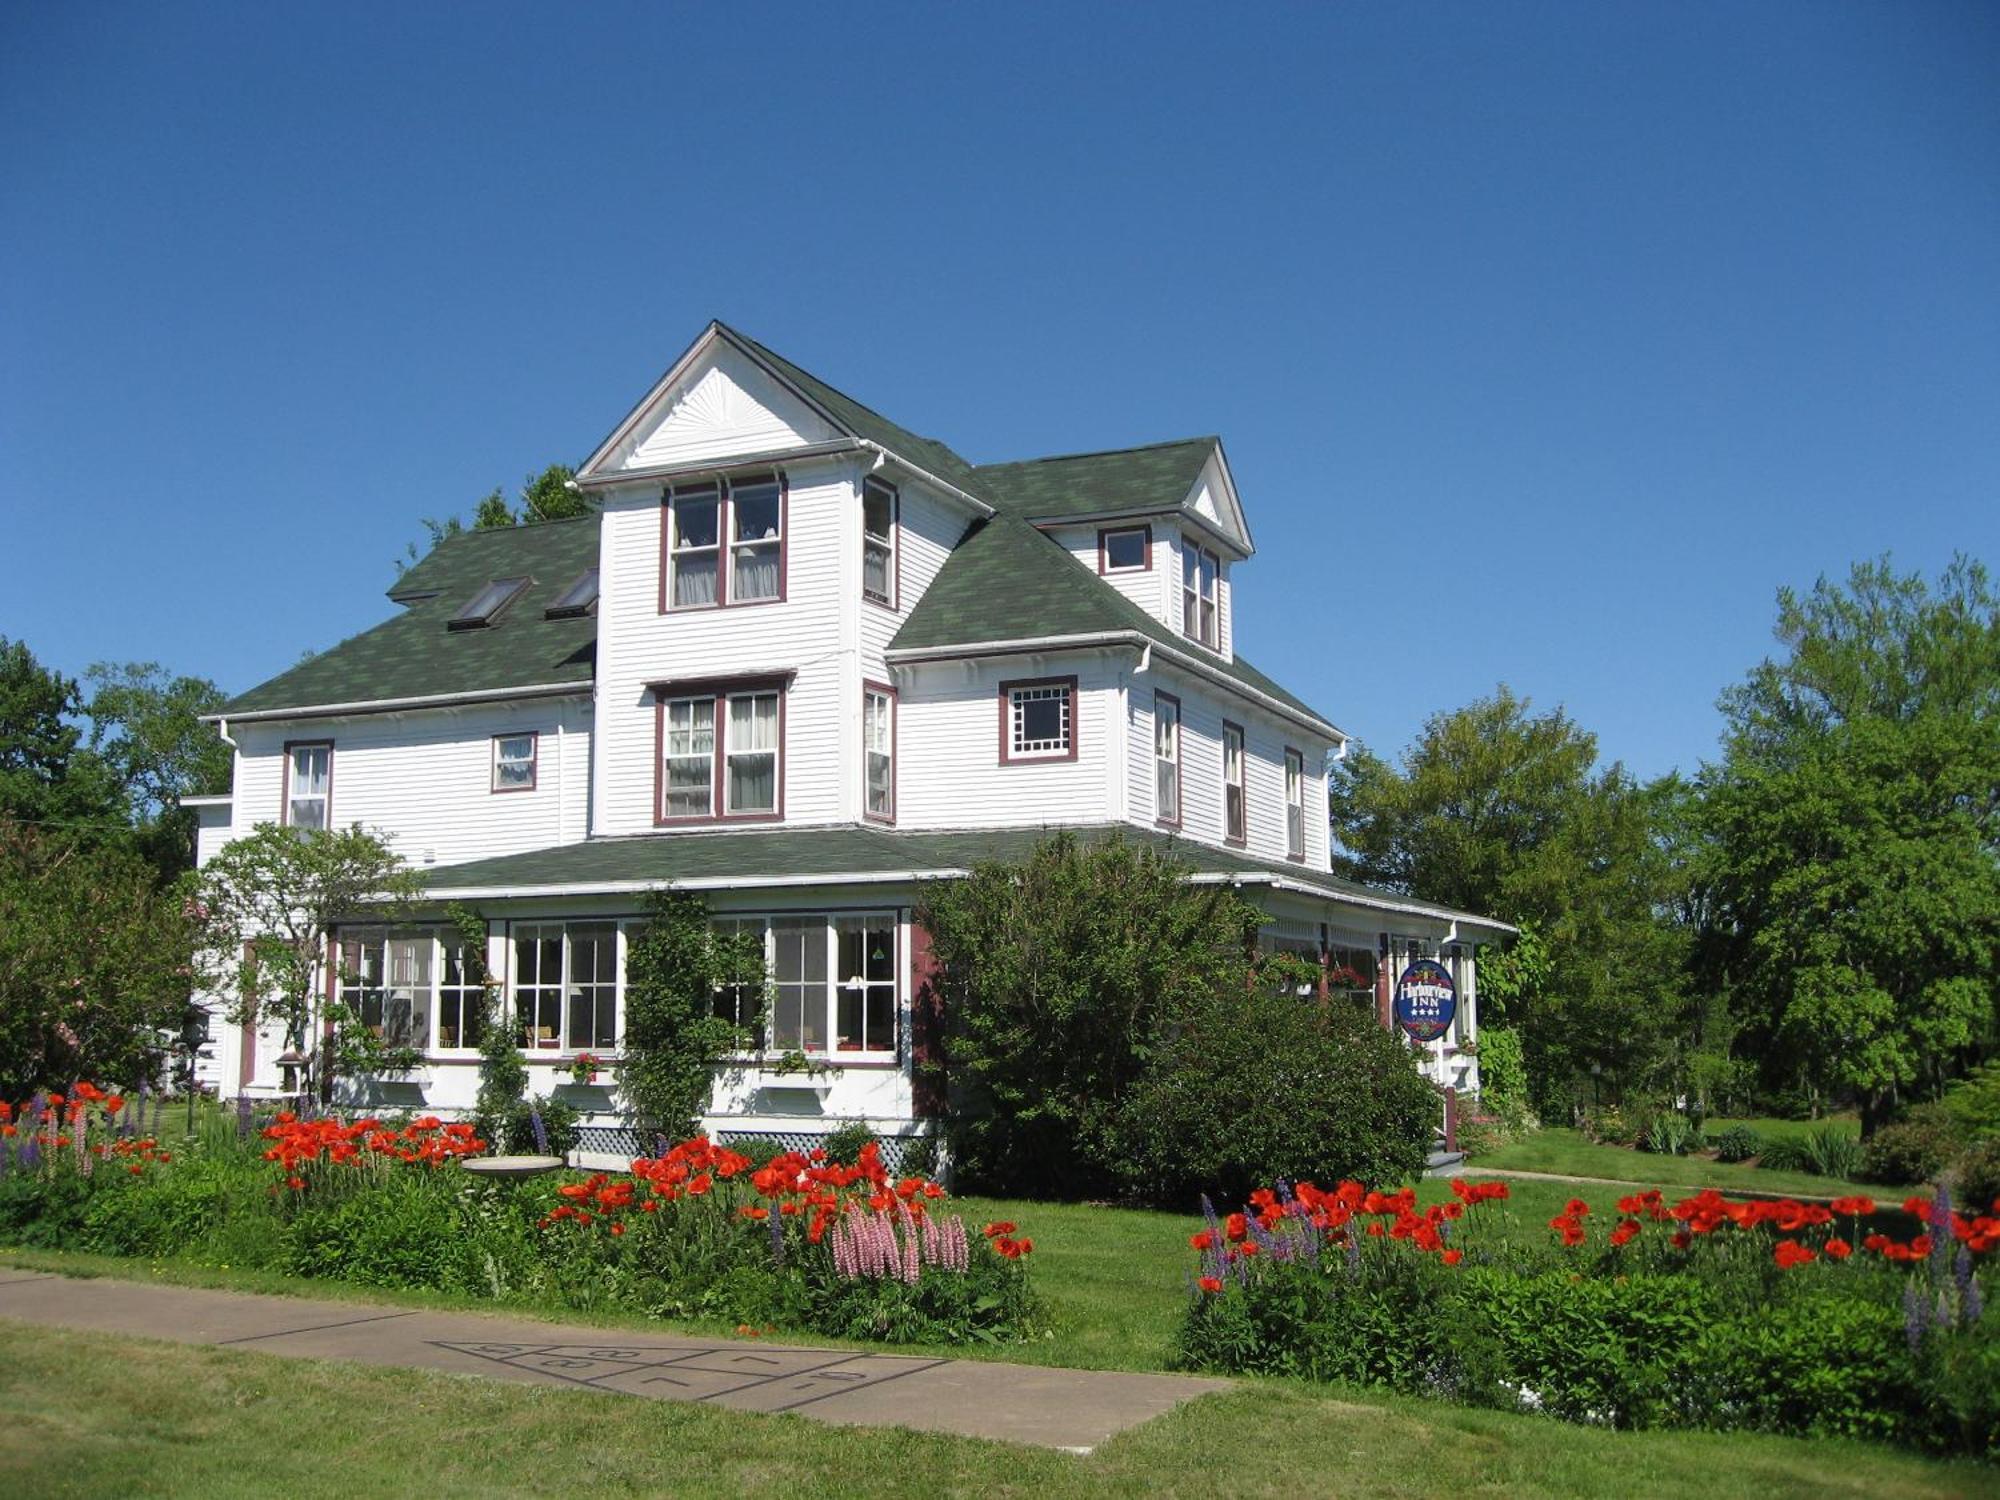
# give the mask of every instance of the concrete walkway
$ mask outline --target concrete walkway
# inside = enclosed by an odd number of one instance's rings
[[[648,1398],[706,1402],[745,1411],[794,1413],[837,1424],[889,1425],[1087,1452],[1107,1438],[1200,1395],[1229,1388],[1224,1380],[1093,1371],[736,1341],[636,1334],[473,1313],[436,1312],[99,1279],[76,1279],[0,1266],[0,1319],[309,1358],[437,1370],[543,1385],[562,1385]]]

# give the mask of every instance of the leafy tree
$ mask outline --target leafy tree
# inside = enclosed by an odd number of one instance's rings
[[[527,524],[574,518],[591,513],[593,507],[581,493],[568,487],[576,474],[569,466],[557,463],[526,479],[521,492],[522,520]]]
[[[619,1080],[642,1143],[661,1136],[677,1141],[692,1136],[709,1101],[718,1068],[736,1053],[757,1050],[763,1034],[761,996],[765,981],[765,961],[761,937],[717,929],[699,897],[670,890],[648,894],[645,926],[628,942],[625,1007]],[[718,1014],[718,994],[749,1000],[733,1018]]]
[[[309,1059],[302,1080],[330,1102],[336,1072],[394,1071],[408,1060],[386,1055],[370,1033],[325,996],[330,939],[336,924],[365,910],[391,915],[417,895],[421,881],[379,837],[358,827],[306,831],[265,823],[223,848],[200,872],[196,913],[207,926],[204,953],[214,979],[238,997],[229,1018],[282,1021],[285,1046]]]
[[[944,1067],[954,1098],[950,1128],[955,1158],[969,1175],[994,1189],[1059,1194],[1099,1193],[1118,1184],[1114,1156],[1119,1112],[1162,1037],[1215,994],[1245,995],[1260,912],[1225,886],[1190,884],[1183,864],[1151,848],[1114,840],[1092,847],[1059,833],[1018,864],[991,863],[929,892],[917,915],[931,935],[945,1020]]]
[[[90,750],[121,784],[126,813],[141,846],[167,878],[193,867],[195,818],[179,806],[184,796],[227,792],[232,776],[232,751],[200,716],[218,710],[227,696],[209,679],[171,675],[156,662],[118,664],[96,663],[85,672],[89,684]]]
[[[474,511],[473,530],[480,530],[510,527],[517,524],[517,518],[507,502],[501,489],[496,487],[478,503]],[[459,529],[454,523],[453,532]]]
[[[1573,1078],[1588,1069],[1617,1086],[1656,1086],[1671,1068],[1685,1008],[1679,991],[1684,940],[1661,914],[1675,877],[1653,834],[1659,791],[1636,784],[1617,764],[1598,770],[1596,739],[1560,710],[1537,714],[1503,685],[1490,697],[1428,720],[1399,767],[1361,749],[1338,764],[1330,793],[1331,818],[1345,853],[1335,860],[1341,873],[1458,909],[1487,913],[1521,925],[1532,935],[1514,955],[1488,955],[1481,995],[1522,1030],[1542,1112],[1559,1113]]]
[[[2000,604],[1983,566],[1960,556],[1931,586],[1918,574],[1899,575],[1885,559],[1855,566],[1844,585],[1820,579],[1808,596],[1780,591],[1776,635],[1785,653],[1762,663],[1721,701],[1727,722],[1722,763],[1705,774],[1703,809],[1725,939],[1714,967],[1729,979],[1742,1028],[1740,1048],[1763,1061],[1769,1085],[1854,1095],[1870,1134],[1912,1089],[1932,1094],[1994,1044],[1996,984],[2000,984]]]
[[[25,643],[0,637],[0,817],[103,835],[121,827],[115,779],[101,760],[80,748],[81,732],[72,721],[83,709],[78,683],[42,666]]]
[[[0,820],[0,1098],[20,1099],[36,1088],[64,1088],[79,1078],[125,1084],[155,1078],[169,1039],[178,1031],[188,1002],[193,935],[180,891],[160,889],[150,866],[137,854],[116,844]]]

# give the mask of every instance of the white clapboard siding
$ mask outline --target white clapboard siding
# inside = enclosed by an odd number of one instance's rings
[[[790,448],[832,440],[840,434],[732,346],[717,340],[681,379],[676,390],[666,392],[612,456],[609,469],[652,468]]]
[[[583,838],[589,793],[590,710],[587,697],[463,708],[235,725],[238,752],[231,825],[236,837],[260,822],[280,822],[286,789],[286,742],[332,740],[331,822],[377,830],[414,867],[449,864],[571,843]],[[533,731],[538,735],[536,786],[530,791],[492,793],[493,736]]]
[[[1117,817],[1112,761],[1125,752],[1118,664],[1097,654],[1074,653],[1037,659],[938,663],[918,666],[904,673],[899,704],[898,825],[904,829],[1012,826],[1098,822]],[[1003,682],[1077,675],[1077,759],[1000,763],[1000,686]]]
[[[1179,627],[1178,555],[1170,545],[1162,545],[1163,523],[1158,518],[1142,522],[1114,522],[1102,527],[1095,524],[1057,527],[1047,531],[1086,569],[1153,617],[1177,631]],[[1152,530],[1151,566],[1143,571],[1123,571],[1100,575],[1099,535],[1101,530],[1124,529],[1144,525]],[[1170,597],[1168,586],[1169,577],[1174,581]],[[1169,602],[1176,613],[1169,614]]]
[[[858,674],[851,669],[857,602],[845,582],[859,567],[853,463],[820,459],[788,468],[785,598],[781,602],[661,613],[661,531],[666,516],[656,494],[616,494],[605,503],[597,670],[599,747],[595,833],[622,834],[651,831],[654,826],[654,683],[794,672],[785,710],[784,814],[786,823],[824,823],[845,817],[844,724],[858,714]]]

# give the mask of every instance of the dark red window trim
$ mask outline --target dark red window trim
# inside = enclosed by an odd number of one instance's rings
[[[1156,826],[1172,829],[1181,828],[1185,814],[1185,789],[1184,782],[1185,756],[1185,725],[1183,705],[1176,695],[1155,690],[1154,697],[1156,719],[1159,704],[1163,702],[1172,703],[1175,713],[1176,732],[1175,741],[1175,785],[1177,814],[1171,819],[1158,815],[1157,795],[1158,731],[1156,722],[1154,751],[1156,816]]]
[[[861,759],[862,781],[861,809],[865,820],[893,826],[897,819],[899,763],[899,695],[897,689],[887,684],[864,679],[862,724],[863,738]],[[890,757],[889,810],[886,815],[873,812],[868,808],[868,793],[866,723],[867,699],[872,694],[886,696],[889,704],[890,726]]]
[[[491,794],[509,794],[535,791],[538,784],[539,754],[539,731],[516,731],[509,733],[497,733],[492,736],[489,772],[489,790]],[[499,742],[504,739],[517,739],[525,736],[531,740],[530,767],[530,781],[524,786],[503,787],[498,784],[499,758]]]
[[[900,513],[900,488],[878,479],[871,475],[863,478],[863,489],[872,484],[888,492],[891,504],[890,525],[891,567],[890,580],[891,598],[886,601],[870,596],[863,585],[862,596],[865,602],[894,611],[900,610],[901,582],[901,566],[903,554]],[[864,521],[863,541],[865,558],[866,534]]]
[[[1214,550],[1198,543],[1191,543],[1184,537],[1181,544],[1183,551],[1193,551],[1199,561],[1203,556],[1213,563],[1215,572],[1214,623],[1215,628],[1213,641],[1198,635],[1188,635],[1185,629],[1185,612],[1187,589],[1184,567],[1180,584],[1182,637],[1219,654],[1223,637],[1221,592],[1222,560]],[[1195,593],[1197,607],[1197,623],[1202,597],[1199,590],[1199,568],[1198,565]]]
[[[1101,577],[1114,572],[1120,574],[1151,572],[1153,565],[1153,536],[1150,522],[1136,525],[1102,527],[1097,530],[1097,552],[1098,572]],[[1138,568],[1122,568],[1114,570],[1108,567],[1106,541],[1108,535],[1140,531],[1144,536],[1144,560]]]
[[[1247,733],[1242,725],[1225,719],[1222,723],[1223,737],[1221,746],[1223,831],[1225,844],[1237,847],[1247,846],[1249,813],[1247,789],[1249,756]],[[1239,743],[1239,783],[1235,783],[1241,791],[1242,833],[1233,832],[1230,827],[1228,808],[1228,792],[1233,784],[1229,780],[1227,765],[1227,733],[1235,730]]]
[[[999,722],[999,759],[1001,764],[1057,763],[1077,760],[1080,737],[1080,723],[1078,709],[1078,676],[1064,676],[1004,681],[998,687]],[[1058,685],[1066,687],[1068,692],[1069,748],[1065,754],[1024,755],[1017,758],[1011,754],[1011,694],[1018,689]]]
[[[1289,848],[1291,804],[1287,796],[1284,804],[1287,845],[1287,858],[1295,862],[1303,863],[1306,857],[1307,839],[1304,820],[1307,797],[1305,777],[1305,756],[1303,751],[1291,745],[1285,745],[1282,750],[1281,762],[1284,775],[1288,780],[1291,760],[1297,759],[1299,770],[1299,803],[1301,816],[1300,845],[1296,853]]]
[[[663,487],[660,504],[658,613],[705,613],[725,608],[751,607],[787,603],[791,532],[789,518],[789,485],[787,473],[780,469],[770,474],[719,477],[713,482],[717,493],[718,527],[716,602],[704,605],[675,605],[671,603],[672,503],[675,486]],[[779,488],[780,519],[778,557],[778,592],[774,598],[738,601],[730,597],[729,583],[732,571],[731,538],[735,486],[762,483],[774,478]],[[706,484],[688,484],[678,487],[689,492],[710,487]]]
[[[303,748],[325,748],[328,752],[327,789],[325,797],[326,811],[325,829],[331,830],[333,826],[331,810],[333,794],[335,741],[331,738],[285,741],[283,747],[284,766],[281,781],[280,826],[289,826],[290,786],[293,750]]]
[[[655,706],[655,733],[653,819],[655,826],[670,827],[781,822],[784,816],[787,763],[787,719],[789,690],[794,674],[732,677],[649,683]],[[758,692],[776,692],[778,699],[777,785],[774,811],[768,812],[733,813],[725,811],[728,698]],[[712,698],[715,704],[716,744],[711,785],[711,812],[705,815],[667,817],[664,813],[664,707],[669,700]]]

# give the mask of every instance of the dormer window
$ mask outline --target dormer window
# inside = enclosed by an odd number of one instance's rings
[[[1211,649],[1218,649],[1217,581],[1220,567],[1219,560],[1214,553],[1184,542],[1182,547],[1183,569],[1183,634]]]
[[[482,628],[491,624],[529,584],[530,578],[522,576],[494,580],[483,587],[448,623],[449,629],[458,630]]]
[[[892,608],[897,606],[897,562],[895,552],[899,502],[898,490],[870,476],[864,480],[862,493],[863,593],[865,598]]]
[[[597,603],[599,591],[599,574],[597,568],[592,567],[579,576],[545,611],[545,618],[552,619],[579,617],[589,613]]]
[[[1148,571],[1151,566],[1152,537],[1150,525],[1099,529],[1099,574],[1106,576],[1115,574]]]
[[[764,475],[672,487],[666,492],[663,541],[662,611],[782,601],[785,593],[784,541],[786,498],[782,475]]]

